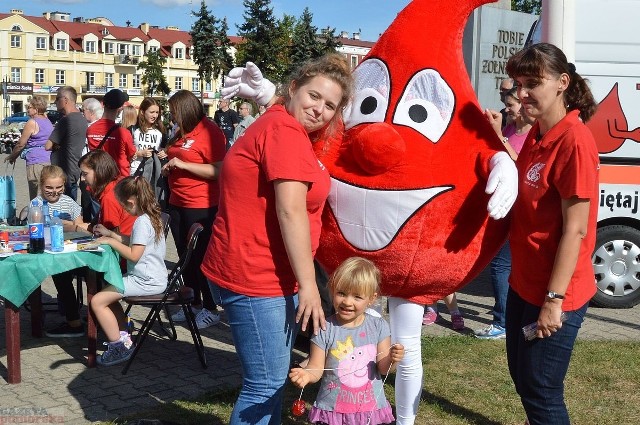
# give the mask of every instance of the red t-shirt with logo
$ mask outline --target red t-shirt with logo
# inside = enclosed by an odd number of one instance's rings
[[[531,130],[517,161],[519,176],[519,193],[512,211],[510,241],[512,254],[511,287],[523,300],[540,307],[544,302],[563,227],[561,200],[574,197],[590,200],[587,236],[582,241],[576,267],[566,292],[562,308],[566,311],[576,310],[590,300],[596,290],[591,258],[595,244],[598,203],[599,165],[598,151],[592,133],[578,118],[578,111],[571,111],[536,143],[535,137],[539,134],[538,123]]]
[[[136,217],[125,211],[118,201],[115,195],[114,190],[117,181],[112,181],[104,189],[99,200],[101,208],[99,214],[98,222],[111,230],[119,226],[119,233],[127,236],[131,235],[132,230]]]
[[[125,177],[130,175],[130,163],[136,151],[133,143],[133,139],[129,130],[118,125],[109,135],[102,147],[115,161],[120,171],[120,176]],[[109,130],[117,123],[104,117],[88,127],[87,132],[87,139],[90,150],[95,150],[100,144]]]
[[[211,164],[223,161],[226,151],[226,140],[224,134],[215,124],[205,116],[192,131],[172,144],[167,151],[169,159],[177,158],[185,162],[201,164]],[[218,205],[220,193],[218,181],[199,177],[185,170],[174,168],[169,174],[168,180],[170,189],[170,196],[169,203],[174,206],[188,208],[210,208]]]
[[[201,269],[206,277],[223,287],[240,294],[265,297],[291,295],[297,291],[297,283],[287,255],[275,209],[275,196],[274,181],[280,179],[292,180],[310,183],[307,195],[307,213],[310,225],[311,248],[314,255],[319,243],[322,211],[330,188],[329,174],[314,154],[310,140],[303,126],[280,105],[274,105],[248,128],[227,153],[222,169],[220,182],[221,190],[220,206],[213,227],[213,231]]]

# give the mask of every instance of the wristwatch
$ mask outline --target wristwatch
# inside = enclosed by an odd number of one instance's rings
[[[547,291],[547,292],[546,296],[550,299],[564,299],[565,297],[565,296],[552,291]]]

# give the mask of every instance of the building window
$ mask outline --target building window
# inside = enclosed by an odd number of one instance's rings
[[[119,44],[118,49],[119,47],[119,54],[122,55],[129,55],[129,48],[130,48],[129,44]]]
[[[205,84],[205,91],[212,91],[212,85],[211,81],[207,81]]]
[[[178,59],[183,59],[184,57],[184,49],[182,48],[176,48],[175,51],[175,58]]]
[[[56,76],[55,83],[59,85],[62,84],[66,84],[65,73],[65,71],[63,70],[56,70]]]
[[[88,53],[96,53],[96,41],[86,41],[85,44],[85,52]]]
[[[181,90],[182,88],[183,81],[182,77],[175,77],[175,90]]]
[[[141,88],[141,75],[139,74],[134,74],[132,77],[132,87],[137,89]]]
[[[14,24],[11,29],[12,32],[21,32],[23,31],[20,25],[16,24]]]
[[[17,67],[12,67],[11,70],[11,82],[14,83],[20,83],[21,81],[21,68]]]
[[[351,55],[350,57],[351,63],[351,67],[352,69],[356,67],[357,67],[358,63],[358,56],[354,55]]]
[[[126,88],[127,86],[127,74],[121,73],[119,76],[119,87],[122,88]]]
[[[191,90],[192,92],[196,92],[200,90],[200,80],[198,77],[194,77],[193,79],[192,77],[192,86]]]
[[[95,84],[95,73],[93,72],[87,72],[86,75],[87,80],[87,84],[90,86],[94,86]]]
[[[105,73],[105,86],[109,88],[112,88],[113,86],[113,74],[111,73]]]
[[[114,43],[110,42],[105,42],[104,45],[104,53],[107,54],[114,54]]]
[[[67,40],[65,39],[60,38],[56,39],[56,50],[61,51],[66,51],[67,49]]]
[[[41,50],[45,50],[46,48],[46,38],[44,37],[37,37],[36,40],[36,49]]]
[[[158,51],[158,47],[156,46],[149,46],[148,51],[148,52],[152,53],[150,52],[156,52]]]
[[[141,46],[139,45],[133,45],[132,48],[132,52],[133,56],[137,56],[137,57],[141,56]]]
[[[39,83],[42,84],[45,82],[45,70],[43,69],[35,69],[35,83]]]
[[[21,36],[19,35],[11,35],[11,47],[14,48],[20,48],[21,46]]]

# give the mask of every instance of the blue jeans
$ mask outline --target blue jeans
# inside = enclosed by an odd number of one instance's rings
[[[540,308],[525,301],[512,290],[509,289],[506,316],[506,346],[509,371],[526,413],[530,425],[570,425],[568,412],[564,400],[564,381],[575,341],[588,307],[588,302],[578,310],[565,312],[568,316],[560,330],[549,337],[526,342],[521,329],[525,325],[537,321]]]
[[[492,260],[490,264],[490,270],[491,280],[495,301],[493,312],[493,324],[505,329],[505,315],[507,299],[507,295],[509,288],[509,277],[511,270],[511,254],[509,242],[507,241]]]
[[[243,385],[231,415],[230,424],[281,424],[282,402],[284,387],[290,369],[291,351],[297,332],[295,317],[298,300],[297,295],[281,297],[252,297],[236,293],[221,287],[209,281],[214,301],[223,307],[230,326],[236,350],[240,358],[243,372]]]
[[[70,197],[76,202],[77,202],[77,191],[78,187],[77,182],[70,182],[68,179],[65,185],[65,195],[69,196]]]

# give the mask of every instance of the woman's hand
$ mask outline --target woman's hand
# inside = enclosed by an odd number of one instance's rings
[[[550,337],[554,333],[558,331],[562,326],[562,321],[561,317],[562,313],[562,300],[556,299],[550,299],[546,298],[544,303],[540,311],[537,323],[537,334],[538,338]]]
[[[151,157],[153,153],[153,149],[143,149],[137,152],[141,152],[140,153],[139,157],[147,157],[147,158]]]
[[[111,237],[113,232],[105,227],[104,225],[100,224],[96,224],[93,228],[93,234],[97,236],[102,236]]]
[[[12,155],[8,155],[4,160],[4,162],[9,162],[9,164],[13,165],[15,163],[16,157]]]
[[[302,324],[301,329],[305,331],[311,318],[314,334],[317,335],[320,329],[326,329],[326,323],[324,313],[322,307],[320,295],[316,283],[314,282],[305,285],[300,285],[299,288],[298,295],[299,303],[296,316],[296,323],[299,323],[302,318]]]
[[[489,123],[493,129],[500,139],[504,138],[503,137],[502,132],[501,126],[502,128],[502,115],[500,112],[488,109],[485,109],[485,115]]]
[[[157,155],[158,159],[163,160],[167,158],[168,156],[164,149],[160,149],[162,150],[157,151]]]

